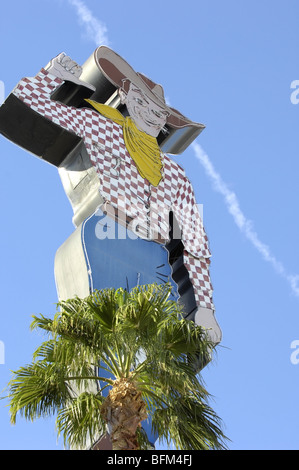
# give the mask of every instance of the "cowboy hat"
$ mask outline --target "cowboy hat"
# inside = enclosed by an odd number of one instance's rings
[[[171,128],[178,129],[186,127],[186,126],[196,128],[200,131],[206,127],[202,124],[193,122],[187,118],[174,108],[168,106],[165,100],[163,88],[162,86],[154,82],[144,75],[134,70],[122,57],[106,46],[99,46],[94,53],[94,59],[98,67],[104,75],[112,84],[118,88],[123,88],[124,81],[128,80],[143,91],[149,98],[168,112],[167,123]]]

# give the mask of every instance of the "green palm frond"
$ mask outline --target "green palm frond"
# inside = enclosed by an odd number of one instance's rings
[[[153,416],[153,427],[159,434],[160,439],[164,439],[169,445],[170,439],[177,449],[190,450],[222,450],[226,448],[225,443],[226,438],[223,433],[220,420],[214,411],[204,401],[194,397],[186,395],[185,397],[180,396],[174,397],[170,406],[161,408],[156,410]]]
[[[87,441],[89,438],[91,444],[100,436],[105,433],[105,428],[106,424],[101,416],[101,409],[104,399],[99,393],[82,392],[77,396],[65,407],[59,411],[56,421],[58,436],[63,435],[65,445],[75,448],[86,448]],[[97,418],[95,421],[95,415]]]
[[[152,420],[154,430],[163,438],[172,440],[178,449],[221,449],[225,439],[221,429],[221,421],[207,403],[209,397],[200,377],[194,373],[194,363],[206,363],[213,348],[204,330],[183,319],[181,308],[170,296],[171,286],[154,284],[135,288],[128,292],[123,289],[107,289],[95,292],[85,299],[76,298],[58,303],[56,313],[52,319],[41,315],[33,317],[31,328],[44,331],[48,338],[34,351],[32,363],[13,373],[13,377],[9,384],[9,395],[11,420],[14,424],[18,414],[30,420],[50,415],[57,414],[57,430],[67,445],[84,448],[90,439],[92,443],[105,431],[105,423],[101,414],[104,399],[101,393],[113,387],[115,379],[127,378],[133,381],[142,396]],[[139,431],[138,437],[142,449],[147,447],[145,434]]]
[[[11,422],[16,423],[16,417],[18,413],[22,416],[31,421],[42,416],[45,417],[55,414],[56,410],[64,406],[67,400],[70,399],[71,393],[69,385],[65,381],[61,369],[52,365],[51,367],[47,362],[40,361],[21,368],[16,372],[14,372],[14,377],[10,383],[10,394],[9,392],[10,404]]]

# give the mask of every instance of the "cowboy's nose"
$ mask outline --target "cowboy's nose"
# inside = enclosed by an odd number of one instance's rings
[[[150,110],[149,109],[148,114],[150,117],[152,121],[158,122],[159,119],[154,110]]]

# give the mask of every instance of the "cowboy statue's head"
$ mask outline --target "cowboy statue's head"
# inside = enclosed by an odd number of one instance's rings
[[[94,59],[99,69],[106,79],[117,88],[121,103],[126,105],[128,113],[140,130],[153,137],[158,137],[161,131],[165,134],[169,134],[174,130],[188,138],[192,134],[192,140],[200,133],[205,126],[202,124],[193,122],[187,118],[178,111],[167,104],[164,95],[163,87],[150,79],[143,74],[135,71],[122,57],[106,46],[99,46],[94,53]],[[170,153],[181,153],[181,148],[180,151]]]
[[[169,112],[165,107],[160,105],[155,102],[140,88],[133,83],[125,80],[122,87],[119,90],[119,94],[121,103],[126,105],[129,115],[134,121],[137,127],[142,131],[154,137],[157,137],[166,124]],[[129,89],[125,86],[129,84]]]

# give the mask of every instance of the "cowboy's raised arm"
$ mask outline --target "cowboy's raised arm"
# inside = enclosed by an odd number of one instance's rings
[[[84,111],[51,99],[51,94],[66,81],[72,82],[78,85],[82,85],[94,91],[94,86],[83,82],[79,79],[82,68],[63,53],[56,57],[34,77],[23,78],[17,85],[13,91],[13,94],[33,110],[55,123],[83,138],[85,131],[84,120],[78,118],[84,113]]]
[[[48,65],[44,68],[47,72],[64,81],[69,81],[79,85],[85,86],[95,92],[95,87],[92,85],[79,79],[82,73],[82,67],[80,66],[68,56],[64,53],[60,53],[60,54],[50,61]]]

